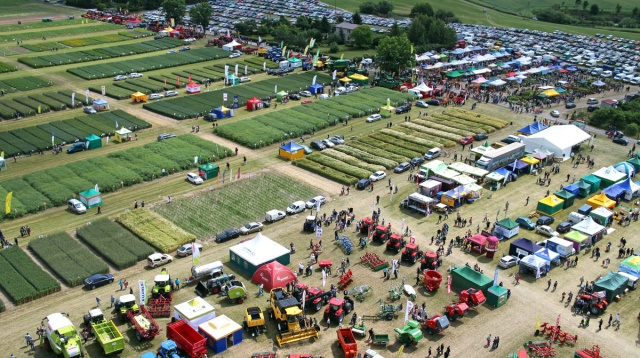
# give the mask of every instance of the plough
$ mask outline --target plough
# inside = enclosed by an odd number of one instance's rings
[[[398,312],[403,310],[402,304],[396,306],[392,304],[387,304],[382,302],[382,298],[379,301],[380,310],[378,314],[372,315],[364,315],[360,317],[363,319],[382,319],[391,320],[398,316]]]
[[[344,291],[353,281],[352,275],[352,271],[349,269],[340,279],[338,285],[339,290]]]
[[[341,244],[346,254],[349,255],[353,252],[353,245],[350,239],[346,236],[341,236],[343,237],[338,237],[336,240]]]
[[[531,353],[532,358],[538,358],[555,357],[556,355],[555,349],[551,346],[551,341],[536,341],[534,342],[530,341],[525,344],[526,347]]]
[[[370,266],[374,271],[378,271],[383,269],[389,267],[389,263],[386,261],[380,258],[377,254],[373,253],[365,253],[365,255],[361,257],[360,258],[362,262],[366,265]]]
[[[573,343],[577,342],[578,336],[576,335],[574,336],[562,331],[559,327],[549,324],[546,322],[540,326],[540,331],[555,342],[557,341],[561,344]]]
[[[364,301],[367,295],[371,294],[373,290],[371,286],[369,285],[362,285],[354,288],[348,291],[348,294],[353,296],[354,298],[360,302]]]

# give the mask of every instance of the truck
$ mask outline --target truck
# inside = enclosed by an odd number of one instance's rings
[[[210,263],[202,265],[192,267],[191,270],[192,277],[195,279],[199,279],[206,276],[216,277],[220,276],[223,272],[224,267],[221,261],[215,261]]]
[[[276,341],[280,347],[284,344],[302,340],[313,337],[318,338],[320,327],[316,325],[315,327],[308,327],[300,323],[304,320],[300,302],[281,288],[276,288],[271,290],[270,295],[270,307],[269,314],[270,318],[276,321],[279,333],[276,336]]]
[[[492,151],[486,152],[481,158],[476,161],[475,166],[491,172],[499,168],[511,163],[524,156],[525,150],[525,144],[518,142],[514,142],[503,147]]]
[[[185,352],[188,356],[193,358],[202,357],[207,353],[206,338],[193,328],[185,321],[181,320],[178,320],[167,325],[167,338],[175,342],[177,348]]]
[[[575,254],[575,250],[572,243],[566,240],[561,239],[552,237],[546,240],[546,244],[545,247],[550,250],[557,253],[562,257],[566,258],[567,257]]]
[[[98,308],[90,310],[83,318],[86,325],[90,325],[103,354],[107,355],[118,354],[124,350],[125,346],[124,338],[112,320],[105,319],[103,312]]]
[[[59,313],[54,313],[49,315],[45,318],[46,324],[45,329],[46,339],[46,345],[57,355],[61,355],[65,358],[85,357],[82,351],[81,337],[79,336],[75,327],[69,319],[67,314]]]

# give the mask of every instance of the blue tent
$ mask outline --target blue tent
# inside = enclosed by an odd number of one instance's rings
[[[559,265],[559,254],[546,248],[544,248],[540,250],[536,252],[535,251],[535,256],[537,256],[545,260],[550,262],[554,262]]]
[[[99,98],[94,100],[93,100],[92,104],[95,110],[96,109],[97,111],[101,111],[110,109],[109,103],[105,100],[101,98]]]
[[[564,190],[571,193],[576,196],[578,196],[579,191],[579,187],[578,186],[574,184],[570,184],[570,185],[564,187],[563,190]]]
[[[531,125],[532,128],[539,132],[545,129],[547,129],[547,126],[543,125],[541,122],[537,121],[532,124]]]
[[[518,130],[518,132],[523,134],[526,135],[530,135],[535,133],[538,132],[533,129],[531,124],[530,124]]]
[[[635,176],[636,172],[635,173],[635,168],[631,163],[625,162],[621,162],[615,165],[614,164],[614,169],[622,173],[626,173],[629,178]]]
[[[529,167],[529,164],[526,163],[521,160],[517,159],[519,160],[515,161],[515,169],[514,167],[514,163],[509,164],[504,167],[512,172],[519,173]]]
[[[313,94],[320,94],[324,93],[324,86],[316,83],[309,86],[309,91]]]
[[[509,255],[516,257],[521,257],[534,254],[542,249],[542,247],[536,244],[530,240],[525,238],[519,238],[511,243],[509,250]]]
[[[508,177],[512,175],[514,173],[510,171],[503,167],[504,168],[500,168],[494,171],[496,173],[503,176],[504,177]]]
[[[609,199],[616,200],[620,199],[624,196],[625,192],[625,189],[621,187],[617,184],[615,184],[605,189],[602,191]]]

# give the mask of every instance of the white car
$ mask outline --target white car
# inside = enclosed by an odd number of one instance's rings
[[[560,234],[550,227],[546,225],[541,225],[536,227],[536,232],[546,236],[552,237],[556,237],[560,235]]]
[[[312,96],[311,92],[307,90],[304,90],[299,92],[299,95],[305,97],[310,97]]]
[[[151,94],[149,96],[150,101],[151,100],[162,99],[164,96],[162,94],[158,94],[155,93]]]
[[[118,75],[114,77],[114,81],[117,81],[129,79],[128,78],[126,75]]]
[[[555,118],[559,118],[560,116],[560,112],[556,110],[554,110],[550,112],[550,115]]]
[[[374,114],[368,117],[367,116],[366,122],[369,123],[380,120],[382,118],[380,114]]]
[[[153,268],[169,263],[173,261],[173,257],[171,255],[167,254],[158,253],[154,253],[154,254],[149,255],[147,261],[148,266]]]
[[[324,204],[326,200],[325,197],[321,196],[316,196],[305,203],[306,208],[312,209],[313,207],[314,209],[316,208],[318,204],[316,203],[320,202],[320,205]]]
[[[289,214],[295,214],[301,212],[303,212],[305,209],[305,202],[301,201],[296,201],[288,206],[286,210],[286,213]]]
[[[236,58],[241,56],[241,54],[237,53],[233,53],[228,57],[231,58]]]
[[[498,263],[498,266],[506,269],[517,265],[518,264],[520,260],[516,257],[509,255],[508,255],[501,258]]]
[[[169,91],[166,91],[164,95],[166,97],[170,97],[179,95],[177,91],[172,91],[173,90]]]
[[[372,182],[378,181],[383,179],[386,177],[386,173],[383,171],[377,171],[373,173],[369,178]]]
[[[174,49],[170,49],[172,50],[168,50],[167,53],[167,54],[176,53],[176,50]]]
[[[240,83],[249,82],[251,81],[251,78],[247,77],[240,77],[239,80]]]
[[[86,213],[87,209],[83,203],[76,199],[72,199],[68,200],[68,206],[69,210],[78,214],[81,214]]]
[[[428,103],[427,103],[424,101],[416,101],[415,104],[417,107],[426,108],[430,107],[429,106]]]
[[[198,185],[203,184],[203,179],[198,175],[194,173],[187,173],[186,176],[187,181],[188,181],[193,184]]]
[[[143,74],[139,73],[130,73],[129,76],[131,78],[139,78],[143,77]]]
[[[183,41],[185,42],[193,42],[197,40],[194,38],[188,38]]]
[[[194,247],[195,245],[200,253],[203,249],[203,245],[198,243],[187,243],[180,247],[177,251],[177,256],[182,257],[189,256],[193,254],[193,245]]]
[[[331,140],[327,139],[322,140],[321,141],[327,148],[331,148],[335,146],[335,142],[334,144]]]

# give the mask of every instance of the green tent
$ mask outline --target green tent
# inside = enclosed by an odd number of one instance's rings
[[[289,94],[285,91],[281,91],[276,94],[277,99],[279,102],[283,102],[283,99],[287,98]]]
[[[634,167],[636,173],[640,173],[640,160],[638,157],[634,157],[626,161],[629,163]]]
[[[446,77],[452,78],[456,78],[462,76],[462,73],[457,70],[450,72],[446,74]]]
[[[500,239],[507,239],[511,238],[515,236],[519,233],[519,224],[513,220],[509,218],[505,218],[495,223],[495,227],[493,233],[497,237]]]
[[[542,199],[538,202],[536,211],[544,215],[554,215],[564,209],[564,200],[561,199],[552,194],[547,197]]]
[[[199,176],[205,180],[209,179],[213,179],[217,177],[219,172],[219,167],[216,165],[211,163],[208,163],[198,166]]]
[[[571,231],[565,234],[564,235],[564,239],[570,241],[573,245],[576,252],[577,253],[581,252],[580,251],[580,247],[585,245],[584,242],[588,240],[589,238],[590,237],[580,232],[575,230],[571,230]]]
[[[589,184],[591,184],[590,190],[590,194],[597,192],[600,188],[601,184],[601,179],[592,174],[590,174],[580,179],[583,181]]]
[[[563,200],[564,200],[563,210],[573,205],[574,203],[575,198],[574,194],[564,190],[560,190],[556,192],[555,191],[554,195]]]
[[[458,289],[463,290],[469,288],[475,288],[483,291],[485,295],[488,293],[488,289],[493,285],[493,280],[481,273],[475,270],[468,266],[464,265],[456,268],[451,271],[452,281],[452,285]]]
[[[102,197],[100,192],[94,189],[90,189],[79,193],[79,197],[80,201],[84,204],[87,209],[92,208],[98,206],[102,206],[103,202],[102,201]]]
[[[85,145],[88,150],[94,149],[102,147],[102,141],[100,137],[96,135],[92,134],[84,138],[85,142]]]
[[[586,182],[582,180],[580,180],[574,184],[579,188],[578,196],[582,198],[584,198],[588,196],[591,192],[591,184]]]
[[[611,272],[610,272],[599,280],[595,282],[594,287],[594,291],[606,291],[606,298],[608,302],[612,302],[617,295],[621,295],[625,290],[627,288],[628,278],[615,272]]]
[[[495,307],[499,307],[506,304],[508,297],[508,290],[503,287],[498,285],[494,285],[489,288],[486,297],[488,304]]]

